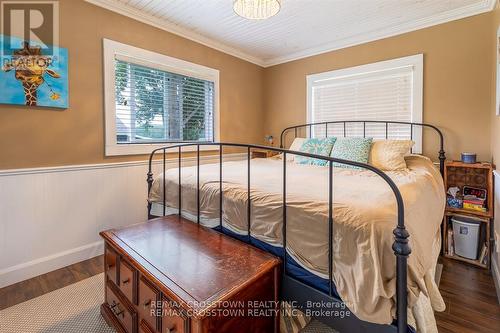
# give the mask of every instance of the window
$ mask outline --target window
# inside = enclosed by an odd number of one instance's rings
[[[423,59],[423,54],[412,56],[344,69],[307,76],[308,110],[308,121],[313,123],[329,121],[354,120],[372,120],[414,122],[422,122]],[[416,126],[412,130],[409,125],[389,124],[389,139],[409,139],[412,135],[415,142],[413,152],[420,153],[422,148],[422,139],[421,128]],[[376,138],[385,138],[385,125],[367,123],[365,129],[365,136]],[[346,125],[346,136],[363,136],[363,123],[354,123]],[[328,136],[343,136],[343,124],[328,126]],[[323,126],[314,126],[310,135],[320,137],[325,136],[327,128]]]
[[[213,142],[218,138],[217,114],[218,82],[219,72],[213,69],[108,40],[104,40],[106,120],[106,155],[119,155],[148,153],[155,148],[182,142]],[[201,147],[206,149],[215,147]]]

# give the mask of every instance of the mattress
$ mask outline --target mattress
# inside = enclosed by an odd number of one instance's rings
[[[395,312],[395,257],[392,250],[393,237],[392,232],[396,224],[396,206],[393,193],[382,179],[369,171],[335,168],[333,175],[333,279],[338,295],[359,318],[367,321],[384,324],[392,323]],[[308,273],[302,276],[318,277],[321,285],[328,276],[328,167],[300,165],[287,161],[287,252],[299,268]],[[410,307],[415,303],[421,293],[427,294],[427,286],[424,278],[434,263],[432,253],[433,243],[439,235],[439,227],[443,214],[445,196],[441,177],[429,159],[421,156],[409,156],[407,160],[408,170],[387,173],[400,188],[405,204],[405,222],[410,235],[410,243],[413,252],[409,258],[408,285]],[[251,205],[250,236],[257,241],[275,248],[282,248],[283,198],[283,161],[279,159],[252,159],[250,171],[251,188],[250,195]],[[222,226],[233,233],[242,236],[248,235],[247,206],[247,162],[243,161],[223,162],[223,207]],[[200,201],[201,223],[209,227],[217,227],[220,223],[219,207],[220,201],[219,164],[200,165]],[[181,171],[182,197],[182,216],[195,221],[197,212],[197,178],[196,167],[183,167]],[[165,210],[167,215],[178,212],[178,169],[170,169],[165,173],[166,183]],[[153,184],[149,199],[154,208],[163,201],[163,175],[159,175]]]

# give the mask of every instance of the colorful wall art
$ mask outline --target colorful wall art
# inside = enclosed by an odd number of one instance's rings
[[[68,108],[68,52],[66,48],[52,47],[48,48],[51,54],[43,51],[48,49],[43,48],[35,43],[18,39],[14,37],[7,37],[0,35],[1,50],[5,51],[1,55],[2,62],[0,72],[0,104],[7,104],[48,107],[55,108]],[[8,39],[10,44],[16,45],[15,48],[6,48],[3,44]],[[12,50],[7,52],[4,50]]]

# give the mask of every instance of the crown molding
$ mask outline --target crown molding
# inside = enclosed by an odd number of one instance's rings
[[[202,35],[174,24],[171,22],[157,18],[152,15],[146,14],[139,10],[115,0],[84,0],[87,2],[133,19],[152,26],[174,34],[222,52],[263,67],[264,67],[264,63],[262,59],[241,51],[233,47],[226,45],[211,38],[206,37]]]
[[[373,31],[369,33],[356,35],[319,46],[307,49],[284,56],[267,59],[263,59],[247,53],[225,44],[174,24],[166,20],[159,19],[122,3],[116,0],[84,0],[87,2],[93,4],[155,27],[169,32],[217,50],[263,67],[269,67],[292,61],[325,53],[382,39],[441,24],[484,13],[493,10],[498,0],[484,0],[477,3],[416,20]]]
[[[309,57],[341,49],[363,44],[426,28],[456,20],[484,13],[493,10],[498,0],[485,0],[477,3],[441,13],[418,20],[396,25],[361,35],[353,36],[317,47],[311,48],[281,57],[277,57],[272,59],[264,60],[264,67],[268,67]]]

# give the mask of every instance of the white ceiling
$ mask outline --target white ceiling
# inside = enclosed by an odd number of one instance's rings
[[[261,21],[250,21],[237,16],[232,10],[232,0],[85,0],[92,3],[188,38],[265,67],[289,61],[410,31],[489,11],[493,8],[496,0],[282,0],[282,9],[275,17]]]

